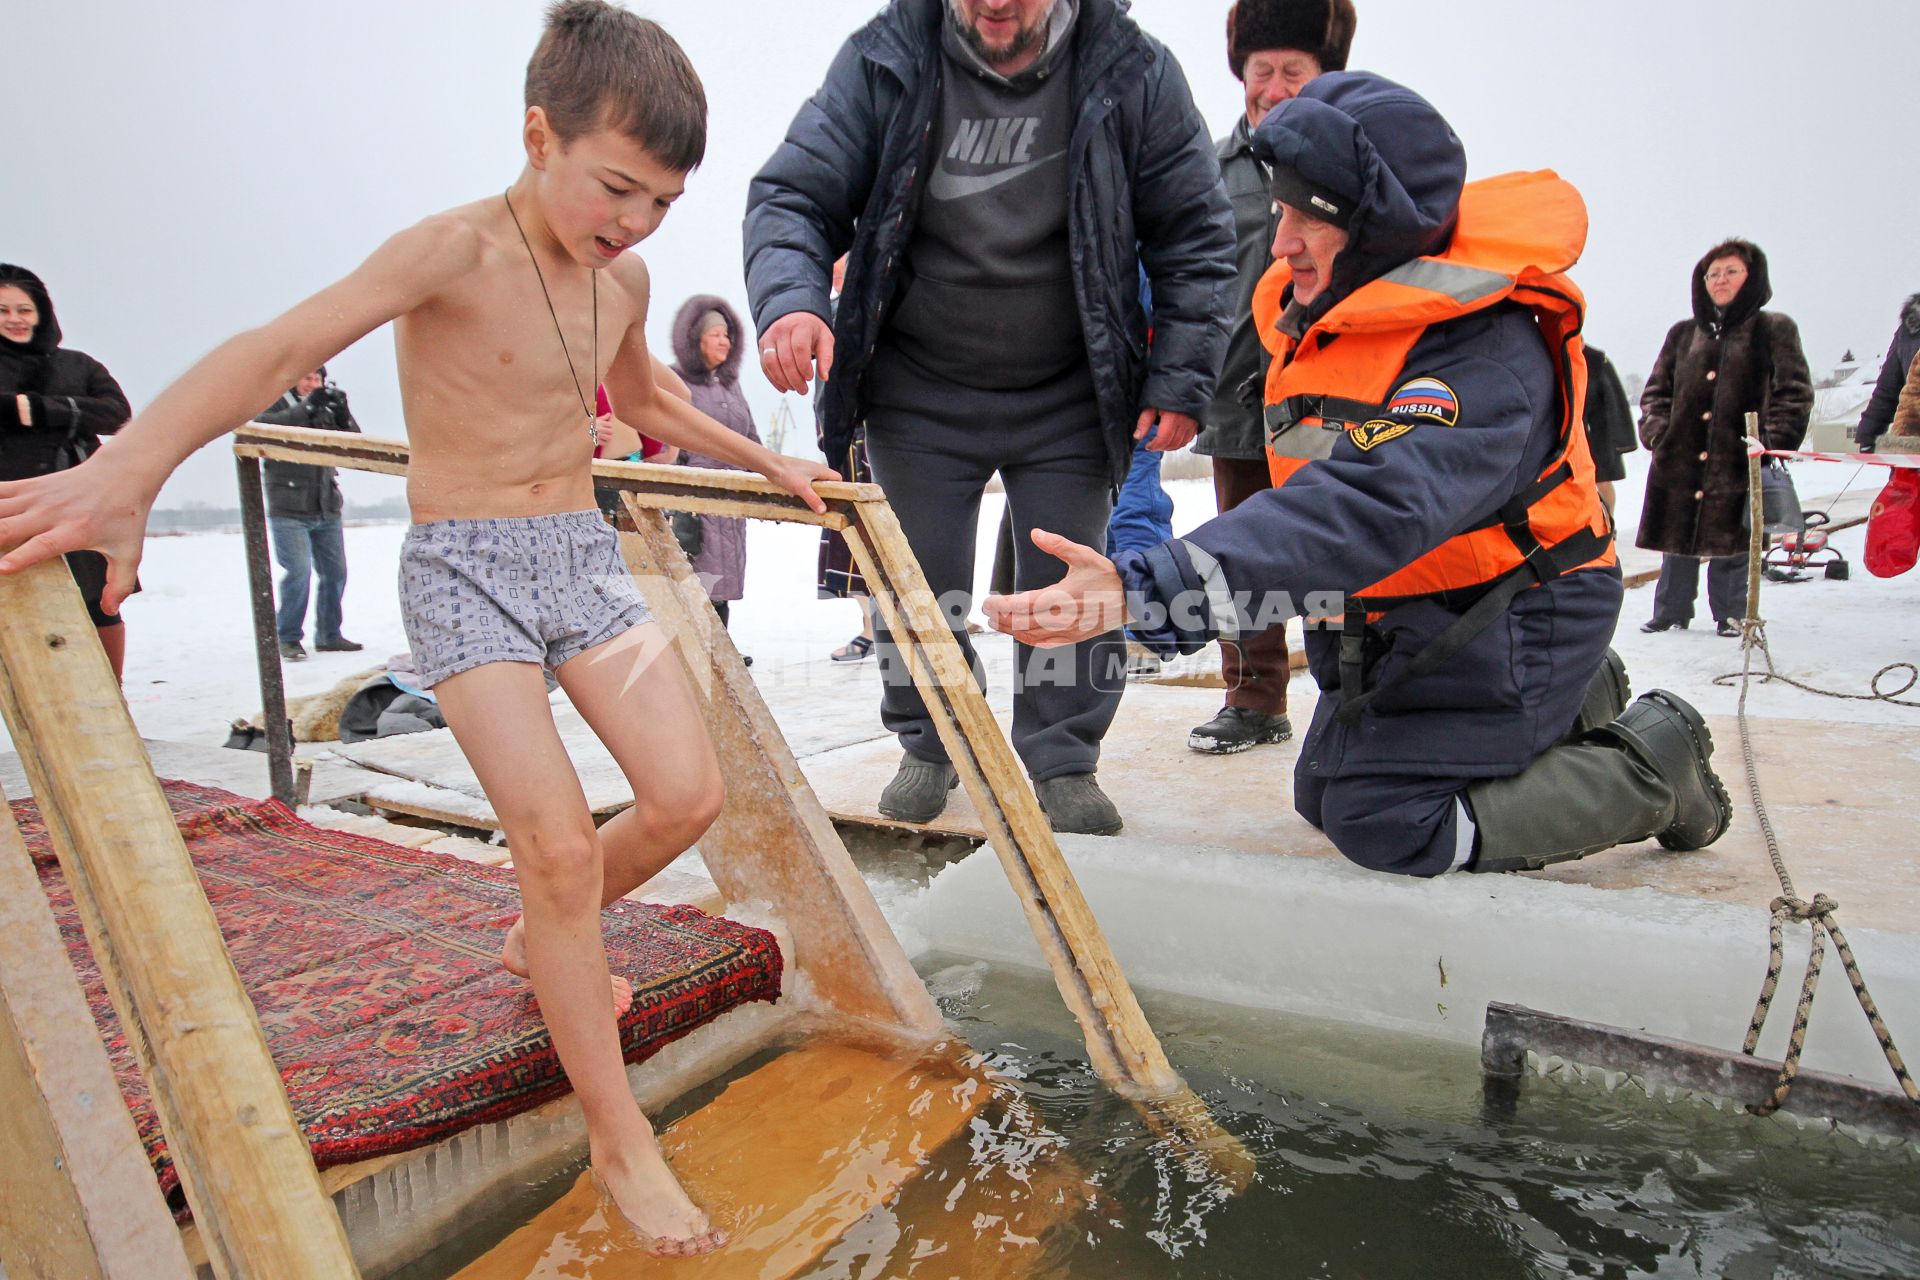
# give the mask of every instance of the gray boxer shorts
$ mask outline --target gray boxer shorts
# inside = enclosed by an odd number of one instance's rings
[[[425,687],[475,667],[498,662],[533,662],[551,669],[654,618],[619,552],[617,536],[596,509],[531,517],[447,520],[412,525],[405,538],[400,557],[400,592],[404,626],[422,683]]]

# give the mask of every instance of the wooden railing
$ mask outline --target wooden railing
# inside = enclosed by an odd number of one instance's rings
[[[701,848],[721,890],[762,886],[775,891],[751,894],[787,907],[797,950],[806,950],[809,910],[792,901],[791,859],[783,853],[780,867],[755,867],[769,845],[800,848],[822,884],[821,904],[848,895],[868,900],[841,843],[785,747],[762,700],[701,592],[661,590],[661,583],[691,584],[692,573],[659,512],[666,509],[810,524],[838,530],[844,535],[882,616],[899,643],[945,747],[1042,948],[1063,997],[1082,1028],[1092,1064],[1105,1081],[1130,1094],[1159,1098],[1185,1089],[1145,1018],[1060,850],[1030,784],[994,718],[879,486],[828,481],[815,487],[828,509],[820,514],[762,477],[744,472],[603,461],[594,465],[596,488],[619,492],[637,529],[627,556],[655,610],[672,632],[711,637],[712,655],[681,653],[701,686],[720,690],[729,715],[708,714],[730,779],[743,767],[778,775],[787,812],[771,817],[725,812]],[[249,426],[236,437],[244,501],[258,486],[244,471],[268,458],[404,475],[409,454],[404,443],[309,429]],[[877,910],[869,927],[834,923],[818,942],[871,955],[899,952]],[[254,606],[264,655],[272,638],[270,601]],[[263,530],[257,554],[249,534],[256,586],[267,578]],[[749,730],[730,751],[727,719]],[[895,987],[899,966],[887,963],[884,987]],[[754,838],[726,839],[734,824]],[[270,723],[271,743],[283,745],[283,732]]]
[[[1244,1183],[1250,1163],[1174,1072],[1111,952],[878,487],[823,482],[824,515],[753,474],[625,463],[596,463],[596,485],[618,492],[637,532],[622,536],[627,561],[705,698],[710,730],[736,795],[700,844],[711,873],[729,900],[777,903],[793,936],[791,963],[827,1011],[923,1038],[940,1032],[942,1020],[818,802],[659,512],[662,508],[803,523],[841,530],[906,661],[1104,1081],[1136,1101],[1156,1131],[1207,1157],[1232,1186]],[[58,560],[0,580],[0,704],[125,1032],[137,1056],[212,1265],[218,1276],[284,1280],[355,1275],[350,1251],[164,797],[69,573]],[[172,1280],[192,1274],[3,796],[0,800],[0,1149],[0,1258],[10,1279],[96,1276]],[[404,476],[409,451],[399,442],[304,429],[246,426],[235,438],[274,794],[293,802],[292,751],[274,627],[260,465],[267,458]]]
[[[72,578],[57,559],[0,581],[0,705],[124,1032],[137,1057],[211,1263],[220,1277],[336,1277],[357,1275],[341,1224],[323,1190],[252,1007],[231,962],[176,825]],[[0,1253],[10,1279],[97,1276],[168,1280],[192,1274],[38,884],[10,807],[0,807],[0,1127],[5,1154],[0,1159]]]

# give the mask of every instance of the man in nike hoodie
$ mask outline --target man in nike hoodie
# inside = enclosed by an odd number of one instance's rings
[[[828,455],[863,422],[871,463],[964,649],[980,495],[996,471],[1003,477],[1017,533],[1016,578],[1023,590],[1055,581],[1062,567],[1030,544],[1036,524],[1098,539],[1139,435],[1168,450],[1190,441],[1224,356],[1235,271],[1233,228],[1211,142],[1175,60],[1127,16],[1125,0],[896,0],[849,41],[751,188],[745,229],[747,277],[763,367],[777,388],[802,392],[816,368],[828,379],[820,408]],[[1124,686],[1124,647],[1117,629],[1052,654],[1019,647],[1013,740],[1056,830],[1116,833],[1122,818],[1094,780],[1101,742]],[[943,809],[956,777],[898,652],[882,628],[883,722],[900,737],[905,757],[879,808],[894,819],[929,822]],[[849,252],[845,289],[829,329],[829,264]],[[1152,350],[1138,282],[1143,266],[1154,298]]]

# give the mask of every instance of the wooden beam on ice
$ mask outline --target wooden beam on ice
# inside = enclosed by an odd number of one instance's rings
[[[56,559],[0,580],[0,701],[119,1017],[142,1066],[176,1166],[218,1274],[227,1277],[331,1277],[355,1275],[344,1232],[321,1186],[259,1026],[69,571]]]
[[[907,650],[914,679],[940,736],[1051,968],[1061,994],[1081,1026],[1094,1069],[1113,1086],[1144,1096],[1172,1095],[1184,1087],[1164,1053],[1062,855],[1049,822],[949,628],[888,504],[860,503],[857,524],[845,536],[890,631]]]
[[[111,1064],[4,793],[0,791],[0,1149],[8,1153],[0,1163],[0,1263],[10,1280],[191,1280],[191,1270],[135,1126],[124,1104]]]
[[[816,998],[839,1013],[924,1035],[936,1034],[943,1025],[938,1011],[853,863],[834,825],[819,802],[663,517],[628,493],[623,500],[638,532],[621,536],[623,553],[658,622],[665,630],[707,712],[706,721],[729,793],[721,814],[698,843],[709,872],[728,903],[768,902],[776,907],[793,936],[794,963]]]

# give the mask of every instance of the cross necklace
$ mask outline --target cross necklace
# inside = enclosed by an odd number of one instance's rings
[[[509,191],[502,196],[535,271],[586,419],[589,438],[596,452],[600,446],[598,419],[581,383],[562,328],[536,256],[512,205]],[[598,359],[597,272],[590,272],[592,295],[592,372],[598,377]]]

